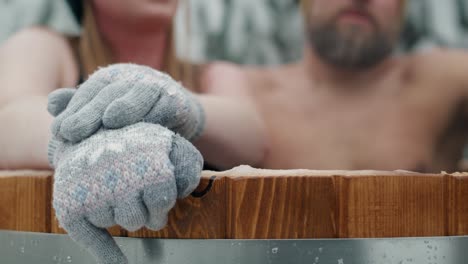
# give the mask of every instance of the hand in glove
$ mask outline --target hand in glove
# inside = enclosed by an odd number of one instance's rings
[[[190,141],[194,140],[202,133],[204,126],[204,110],[194,95],[175,81],[168,75],[148,67],[132,64],[115,64],[98,70],[85,82],[77,89],[73,90],[69,88],[55,90],[49,96],[49,111],[57,116],[52,125],[52,133],[59,139],[65,140],[76,143],[92,135],[102,127],[115,129],[120,128],[143,121],[148,123],[159,124],[181,135]]]
[[[102,129],[87,139],[75,144],[53,138],[49,145],[49,160],[55,168],[53,199],[53,203],[59,223],[67,231],[71,238],[86,248],[102,263],[128,263],[125,257],[106,229],[117,224],[131,232],[145,226],[157,231],[166,225],[168,212],[174,205],[177,198],[182,198],[190,194],[198,185],[202,167],[202,156],[188,141],[159,125],[144,123],[138,123],[121,129],[109,130]],[[49,110],[54,109],[49,104]]]

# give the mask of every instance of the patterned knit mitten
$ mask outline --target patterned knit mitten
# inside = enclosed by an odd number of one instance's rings
[[[53,203],[59,223],[67,231],[71,238],[86,248],[102,263],[127,263],[126,258],[106,229],[117,224],[128,230],[133,231],[145,226],[156,231],[166,226],[168,212],[175,204],[176,199],[189,195],[198,185],[202,167],[202,158],[197,149],[186,140],[161,126],[147,123],[138,123],[118,130],[100,130],[89,138],[77,144],[67,143],[54,139],[49,143],[49,160],[55,168],[55,177],[53,197]]]

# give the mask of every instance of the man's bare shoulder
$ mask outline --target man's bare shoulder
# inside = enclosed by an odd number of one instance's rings
[[[468,52],[463,50],[449,49],[434,49],[434,50],[417,53],[405,56],[404,61],[406,71],[410,71],[423,78],[435,78],[456,86],[468,84],[468,76],[467,72],[468,66]]]
[[[281,80],[285,77],[296,71],[297,66],[295,64],[291,64],[278,66],[260,66],[240,65],[224,62],[214,62],[204,67],[202,74],[201,81],[204,93],[208,93],[228,95],[249,94],[254,90],[269,89],[280,86]]]
[[[423,52],[416,54],[405,56],[404,60],[405,70],[405,75],[411,77],[405,78],[414,84],[410,86],[416,89],[420,97],[433,97],[438,98],[438,102],[446,105],[446,107],[453,106],[459,106],[468,105],[468,76],[467,72],[468,66],[468,52],[463,50],[447,49],[436,49],[431,51]]]

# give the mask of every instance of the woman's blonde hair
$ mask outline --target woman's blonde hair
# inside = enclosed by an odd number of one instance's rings
[[[102,37],[97,27],[90,1],[84,1],[83,31],[78,42],[78,55],[81,66],[82,77],[85,79],[100,67],[104,67],[110,64],[116,63],[111,50],[109,46]],[[162,71],[166,72],[176,80],[183,82],[186,86],[194,88],[194,84],[192,71],[192,67],[189,63],[185,63],[176,56],[174,25],[169,33],[167,47],[167,52],[165,53],[164,64]],[[185,5],[188,9],[188,4]]]
[[[301,10],[304,17],[304,18],[307,17],[308,11],[309,13],[308,9],[309,11],[310,0],[300,0],[300,10]]]

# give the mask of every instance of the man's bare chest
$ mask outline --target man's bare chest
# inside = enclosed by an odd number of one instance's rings
[[[434,155],[440,135],[447,125],[449,113],[449,109],[443,109],[430,100],[414,101],[403,98],[391,98],[349,103],[313,100],[308,104],[303,100],[290,100],[286,97],[265,96],[259,102],[262,115],[268,128],[271,145],[270,154],[266,161],[266,167],[279,168],[343,169],[381,169],[390,170],[397,169],[420,170],[420,168],[429,166]]]

